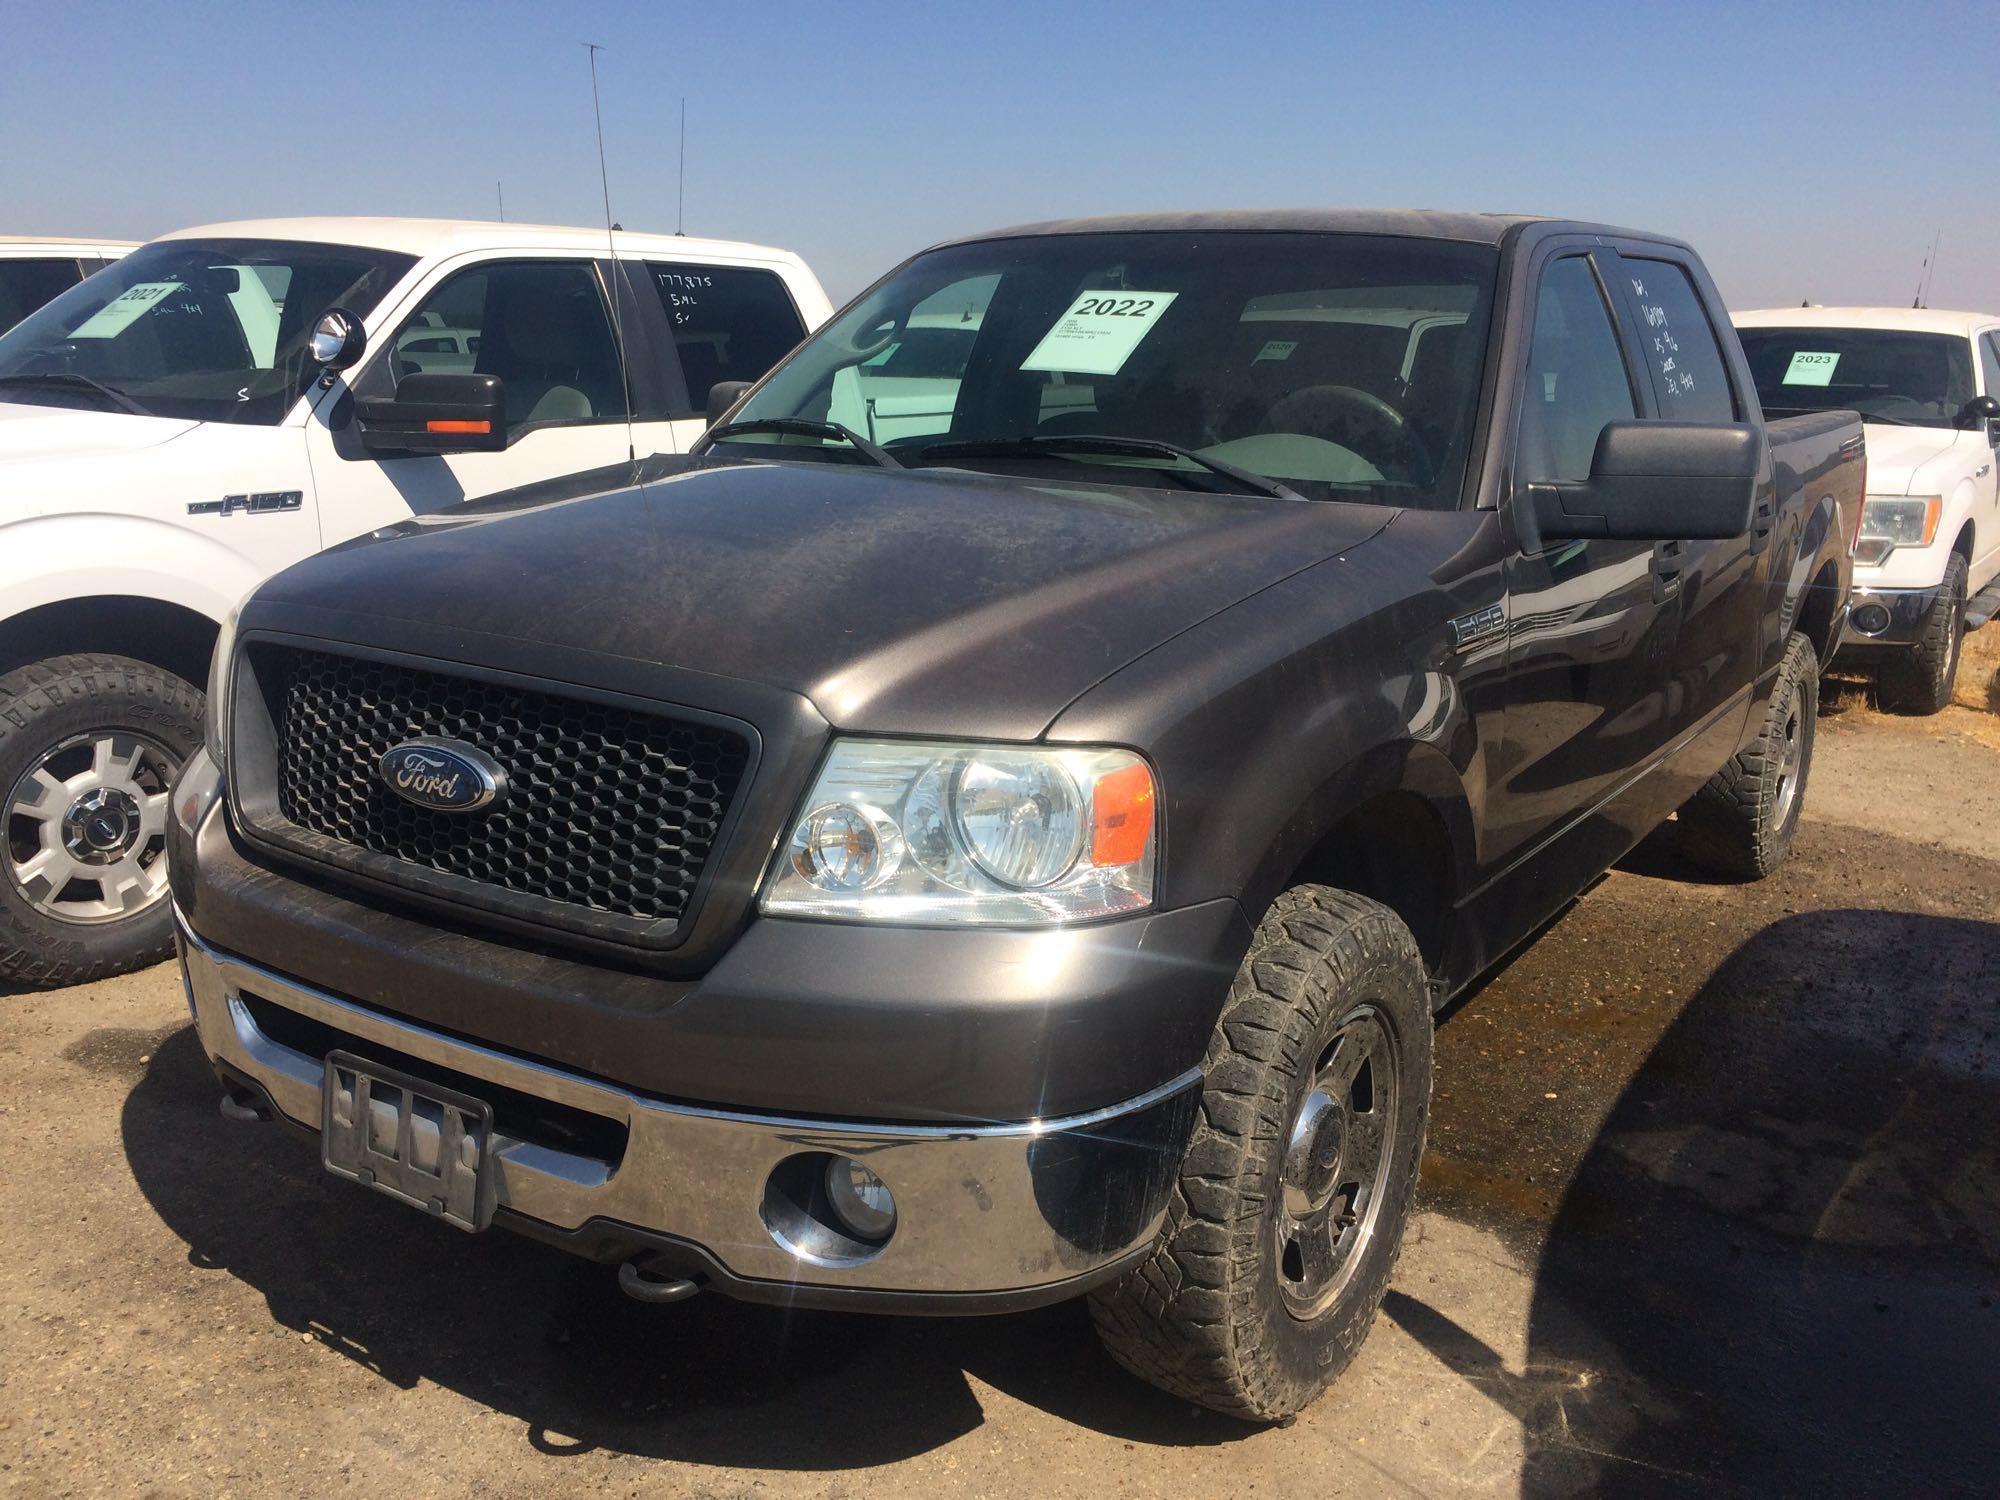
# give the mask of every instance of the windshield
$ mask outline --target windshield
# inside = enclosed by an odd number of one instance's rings
[[[150,243],[80,283],[0,337],[0,400],[130,411],[200,420],[275,425],[290,409],[314,374],[304,351],[311,329],[323,311],[338,304],[364,317],[414,261],[408,256],[356,247],[243,240],[173,240]]]
[[[716,452],[851,463],[869,459],[838,434],[753,428],[782,418],[836,424],[912,466],[928,462],[1098,482],[1237,490],[1218,464],[1277,481],[1312,498],[1352,498],[1441,507],[1457,506],[1487,333],[1497,250],[1454,242],[1355,235],[1134,233],[1036,236],[951,247],[915,258],[800,348],[738,412]],[[1064,448],[1065,437],[1138,440]]]
[[[1960,336],[1880,330],[1751,327],[1738,330],[1762,405],[1770,412],[1854,409],[1870,420],[1942,428],[1954,427],[1964,405],[1975,395],[1968,340]]]

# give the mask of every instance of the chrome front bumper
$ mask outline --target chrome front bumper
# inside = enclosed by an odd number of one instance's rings
[[[1844,645],[1854,648],[1908,646],[1918,640],[1929,617],[1943,593],[1942,585],[1913,588],[1876,588],[1856,584],[1851,593]]]
[[[1200,1075],[1192,1072],[1120,1105],[1083,1116],[986,1126],[847,1123],[765,1117],[668,1103],[394,1019],[210,948],[177,913],[181,960],[202,1045],[225,1078],[252,1085],[291,1124],[318,1132],[322,1112],[323,1057],[276,1040],[252,1013],[288,1012],[340,1046],[391,1053],[399,1066],[421,1076],[426,1066],[515,1093],[596,1117],[624,1130],[624,1149],[609,1161],[497,1129],[489,1151],[496,1171],[497,1221],[605,1258],[672,1253],[723,1292],[768,1300],[944,1312],[998,1310],[1074,1295],[1143,1255],[1158,1232],[1192,1118]],[[854,1157],[875,1170],[896,1197],[897,1226],[885,1244],[862,1259],[803,1233],[768,1190],[781,1163],[812,1152]]]

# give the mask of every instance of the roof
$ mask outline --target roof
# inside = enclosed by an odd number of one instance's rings
[[[1548,224],[1581,232],[1650,239],[1663,237],[1600,225],[1557,220],[1533,215],[1415,210],[1317,208],[1148,213],[1044,221],[950,240],[951,244],[1030,236],[1096,233],[1338,233],[1408,236],[1498,245],[1510,231],[1527,224]]]
[[[277,240],[354,245],[401,252],[420,257],[493,248],[532,250],[596,251],[605,248],[607,231],[603,228],[551,226],[522,223],[388,217],[303,217],[213,223],[173,231],[159,239],[214,238]],[[615,241],[620,249],[682,258],[723,256],[767,260],[796,260],[793,252],[754,244],[619,230]]]
[[[2000,321],[1995,314],[1931,309],[1868,307],[1809,307],[1738,310],[1730,315],[1738,327],[1815,327],[1895,330],[1967,336]]]
[[[61,237],[0,235],[0,256],[15,251],[42,253],[58,251],[92,252],[102,250],[128,251],[136,247],[137,242],[132,241],[78,237]]]

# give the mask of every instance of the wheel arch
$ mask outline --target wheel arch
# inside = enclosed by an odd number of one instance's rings
[[[206,685],[210,660],[219,631],[219,623],[201,611],[167,599],[131,594],[97,594],[55,600],[21,611],[0,622],[0,676],[32,662],[74,653],[124,656],[165,669],[200,689]]]
[[[1254,925],[1282,891],[1301,883],[1324,884],[1374,899],[1396,912],[1411,929],[1434,981],[1453,982],[1452,966],[1457,954],[1457,901],[1471,883],[1475,837],[1470,801],[1458,770],[1438,746],[1415,740],[1381,744],[1363,753],[1320,784],[1306,802],[1284,820],[1245,896],[1246,913]]]

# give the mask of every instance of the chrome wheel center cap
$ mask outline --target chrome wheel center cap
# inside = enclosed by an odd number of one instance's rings
[[[141,825],[140,810],[136,798],[120,788],[99,787],[77,798],[64,813],[61,833],[65,847],[74,858],[88,864],[110,864],[123,856],[136,840]]]
[[[1315,1088],[1302,1104],[1288,1140],[1283,1166],[1283,1187],[1286,1210],[1296,1217],[1307,1215],[1324,1206],[1333,1194],[1342,1160],[1346,1135],[1345,1112],[1325,1090]]]

